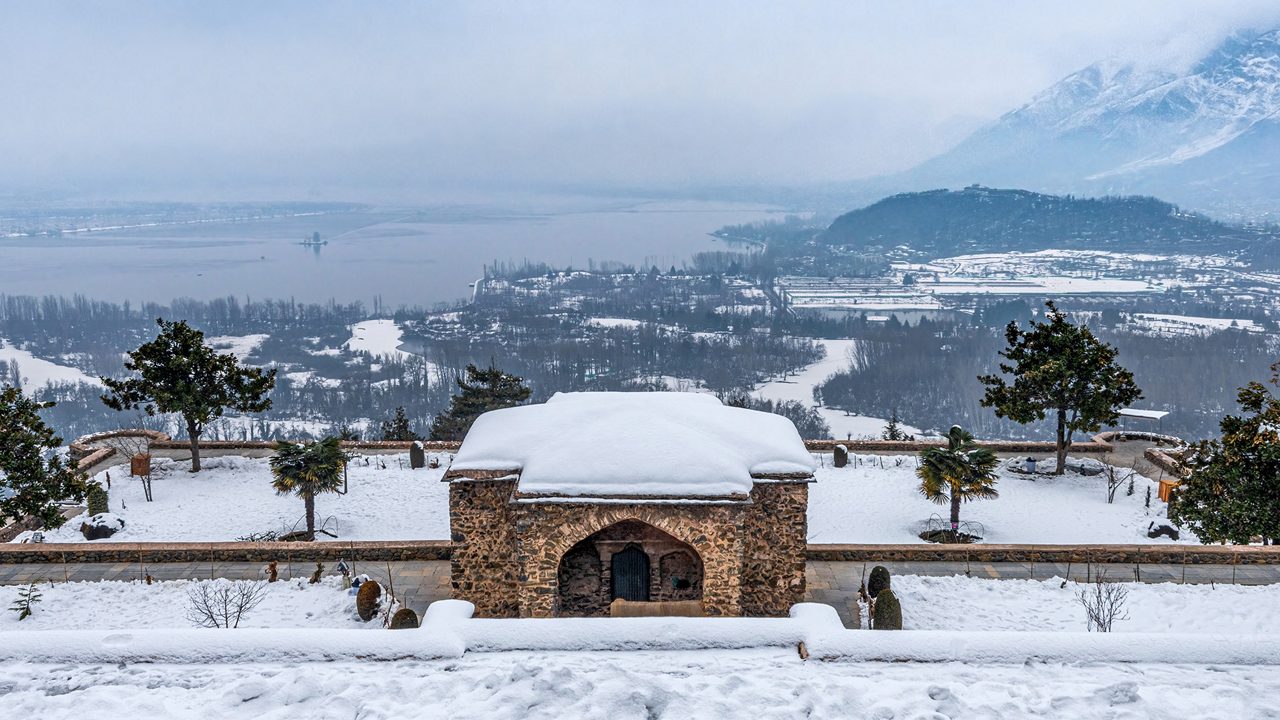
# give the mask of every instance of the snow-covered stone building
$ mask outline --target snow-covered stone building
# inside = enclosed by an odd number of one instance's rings
[[[777,616],[804,598],[808,483],[813,482],[813,461],[792,423],[782,416],[723,405],[713,396],[687,393],[566,393],[544,403],[487,412],[472,427],[444,478],[450,485],[453,596],[475,603],[478,617],[539,617],[606,614],[612,600],[700,600],[707,615]]]

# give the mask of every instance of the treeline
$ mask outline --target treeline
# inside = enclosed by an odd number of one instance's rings
[[[1082,198],[973,186],[957,191],[939,190],[898,194],[838,217],[822,235],[822,242],[852,251],[888,251],[902,244],[931,258],[979,252],[1065,248],[1171,253],[1208,254],[1219,252],[1252,254],[1261,247],[1274,250],[1280,240],[1280,229],[1273,226],[1237,226],[1225,224],[1150,197],[1116,197]]]
[[[861,332],[854,368],[837,374],[819,388],[823,404],[884,417],[896,412],[901,421],[924,428],[940,429],[957,422],[981,437],[1049,439],[1052,429],[1048,423],[1024,426],[995,417],[993,411],[980,405],[983,389],[976,376],[998,371],[999,353],[1005,341],[998,329],[923,321],[914,327],[894,324]],[[1190,438],[1215,436],[1220,417],[1235,408],[1235,390],[1249,381],[1269,376],[1268,366],[1277,357],[1265,334],[1230,331],[1204,336],[1155,337],[1121,332],[1094,325],[1096,335],[1119,348],[1119,362],[1134,373],[1136,382],[1144,392],[1140,407],[1171,411],[1161,424],[1164,431]]]

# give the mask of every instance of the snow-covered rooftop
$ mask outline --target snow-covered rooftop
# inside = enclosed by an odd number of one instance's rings
[[[706,394],[659,392],[595,392],[589,393],[558,393],[544,404],[522,406],[485,413],[473,424],[452,464],[451,473],[470,470],[519,472],[518,490],[523,494],[601,497],[620,496],[675,496],[718,497],[749,494],[755,476],[809,475],[815,466],[792,422],[778,415],[723,405],[717,398]]]

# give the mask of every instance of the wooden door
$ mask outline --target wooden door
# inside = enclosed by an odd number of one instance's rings
[[[612,555],[612,595],[614,600],[619,598],[631,601],[648,601],[650,597],[650,563],[647,554],[639,547],[632,545]]]

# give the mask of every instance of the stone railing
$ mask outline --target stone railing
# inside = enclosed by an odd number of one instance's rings
[[[186,440],[175,440],[163,432],[138,429],[125,429],[83,436],[70,444],[70,457],[78,463],[79,468],[91,476],[111,467],[127,463],[129,459],[119,450],[121,445],[137,445],[145,448],[152,456],[187,460],[190,456],[190,443]],[[274,453],[276,442],[264,440],[200,440],[201,457],[236,455],[251,457],[267,457]],[[394,454],[408,452],[413,441],[345,441],[341,444],[345,449],[364,454]],[[455,452],[461,443],[450,441],[420,441],[427,452]]]
[[[120,543],[14,544],[0,545],[0,564],[47,563],[206,563],[290,561],[335,561],[340,558],[359,561],[449,561],[454,545],[448,540],[418,540],[414,541],[160,543]],[[1136,545],[1033,545],[987,544],[953,545],[923,543],[896,545],[855,544],[808,544],[805,557],[811,561],[862,562],[970,562],[1164,564],[1280,565],[1280,547],[1164,544]]]
[[[29,543],[0,545],[0,564],[37,563],[127,563],[138,562],[146,564],[179,562],[190,563],[206,562],[335,561],[341,558],[360,561],[418,561],[447,560],[451,557],[453,544],[449,541],[434,541],[282,542],[142,543],[117,543],[105,542],[89,543],[33,544]]]
[[[813,560],[864,562],[1020,562],[1151,564],[1179,564],[1280,565],[1280,547],[1247,546],[1153,544],[1149,545],[1013,545],[976,543],[972,544],[923,544],[891,545],[829,544],[808,546],[807,559]]]
[[[1176,458],[1170,454],[1158,448],[1148,448],[1144,453],[1144,458],[1149,462],[1171,476],[1172,480],[1176,482],[1186,477],[1188,473],[1187,468]]]
[[[900,441],[878,440],[806,440],[805,445],[811,452],[832,452],[837,445],[843,446],[851,453],[885,453],[912,454],[928,448],[945,446],[946,442],[942,440],[916,440]],[[1054,453],[1055,443],[1044,441],[998,441],[978,441],[979,446],[1003,453]],[[1114,445],[1096,436],[1089,441],[1073,442],[1070,449],[1076,453],[1107,453],[1114,450]]]

